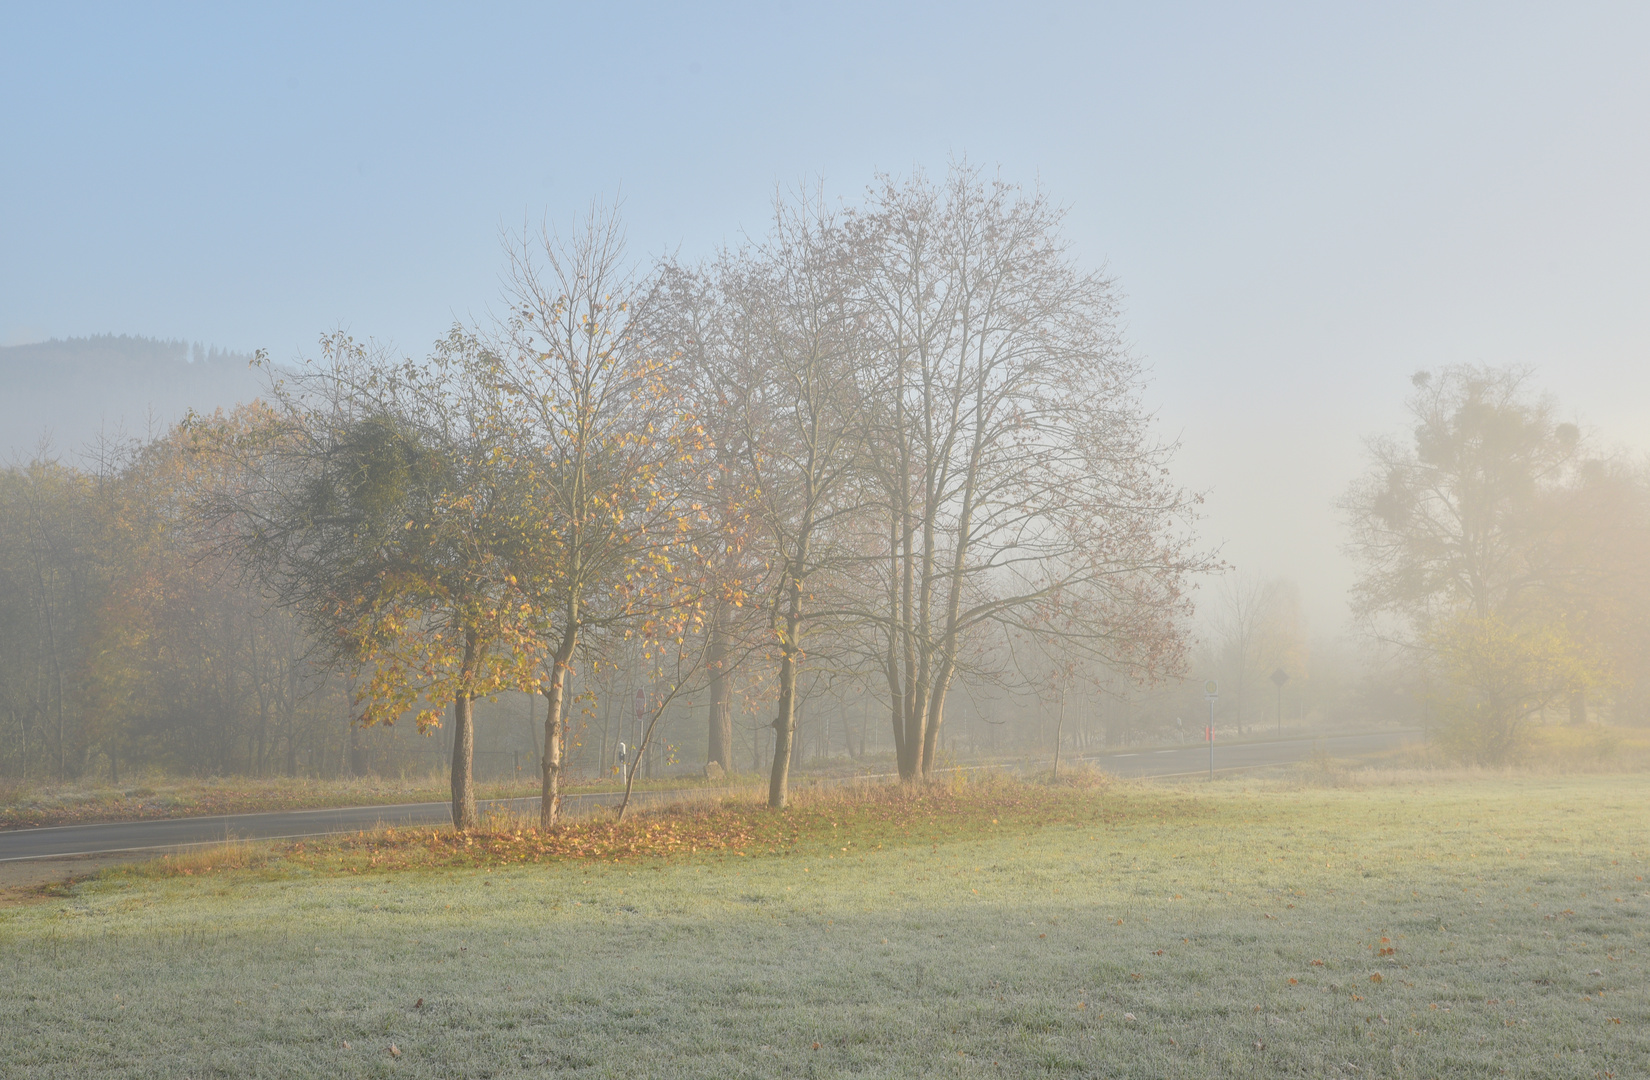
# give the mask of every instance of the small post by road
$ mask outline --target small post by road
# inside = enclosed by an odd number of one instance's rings
[[[1270,678],[1277,688],[1277,727],[1279,736],[1281,737],[1281,692],[1284,685],[1289,679],[1289,674],[1280,667],[1271,674]]]
[[[1214,730],[1213,721],[1214,705],[1218,695],[1218,686],[1216,680],[1206,680],[1205,689],[1205,696],[1209,706],[1209,724],[1206,732],[1209,746],[1209,779],[1212,783],[1214,767]]]

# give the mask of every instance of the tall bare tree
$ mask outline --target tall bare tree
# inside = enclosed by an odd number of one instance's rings
[[[808,655],[807,636],[834,615],[831,604],[814,605],[816,597],[837,595],[833,576],[843,572],[853,555],[839,539],[863,501],[856,482],[866,401],[861,391],[862,339],[851,290],[848,236],[817,199],[777,203],[772,234],[753,250],[724,258],[720,273],[743,330],[729,383],[730,403],[743,428],[739,442],[753,493],[752,513],[774,558],[768,605],[773,650],[777,655],[775,737],[768,804],[775,809],[786,806],[797,711],[798,675]]]
[[[878,348],[876,373],[865,381],[876,406],[867,426],[886,520],[880,604],[866,615],[881,626],[900,774],[908,779],[931,772],[946,700],[966,636],[989,625],[1031,627],[1057,593],[1069,604],[1093,604],[1092,624],[1063,623],[1067,648],[1084,641],[1096,658],[1145,679],[1175,670],[1182,655],[1183,578],[1209,564],[1187,541],[1192,500],[1166,477],[1172,447],[1151,438],[1150,419],[1139,404],[1140,367],[1120,342],[1117,298],[1110,279],[1074,265],[1060,233],[1061,211],[1040,192],[1027,193],[958,164],[939,188],[920,177],[903,184],[885,177],[849,223],[857,257],[856,297]]]
[[[728,773],[735,769],[733,712],[738,667],[767,643],[761,605],[746,604],[749,597],[763,593],[775,562],[752,515],[756,492],[749,454],[747,421],[741,409],[756,327],[741,314],[749,311],[736,298],[743,277],[741,260],[731,255],[710,266],[689,266],[665,259],[642,316],[653,341],[679,358],[673,390],[698,422],[703,458],[703,511],[706,520],[701,551],[708,564],[711,593],[706,597],[707,759]]]

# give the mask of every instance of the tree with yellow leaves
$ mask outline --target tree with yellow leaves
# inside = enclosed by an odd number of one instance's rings
[[[514,579],[535,606],[534,631],[545,644],[539,684],[547,700],[541,768],[541,824],[547,828],[557,824],[567,737],[567,682],[576,654],[589,634],[634,635],[675,649],[700,628],[708,553],[700,544],[705,525],[700,428],[678,394],[678,354],[654,343],[638,324],[637,311],[649,286],[626,260],[622,231],[616,212],[596,205],[570,239],[545,232],[510,247],[509,314],[496,330],[474,340],[474,354],[496,389],[495,448],[515,478],[509,528],[516,538],[510,558]]]
[[[233,481],[204,494],[201,512],[223,544],[285,605],[297,611],[335,661],[350,668],[356,679],[359,724],[390,724],[412,711],[421,732],[439,725],[448,702],[454,724],[451,778],[454,825],[462,829],[479,824],[472,778],[474,701],[502,689],[534,689],[541,646],[538,612],[517,585],[507,557],[515,551],[518,480],[499,456],[488,385],[474,377],[462,333],[455,331],[425,364],[395,363],[340,333],[322,340],[322,361],[272,386],[276,407],[268,423],[249,430],[203,426],[201,448],[234,459]]]
[[[1465,613],[1434,628],[1427,636],[1428,666],[1441,677],[1432,696],[1442,744],[1459,758],[1476,764],[1501,765],[1517,760],[1524,748],[1531,723],[1542,711],[1579,693],[1599,688],[1607,681],[1605,658],[1559,622],[1512,624],[1495,616],[1483,617]]]

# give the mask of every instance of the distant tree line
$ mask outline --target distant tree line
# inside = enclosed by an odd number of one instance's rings
[[[335,719],[345,711],[342,682],[329,670],[313,663],[311,636],[292,613],[274,605],[195,535],[190,509],[204,463],[185,432],[176,431],[141,447],[107,448],[107,456],[82,467],[46,459],[0,471],[0,768],[10,775],[69,778],[94,770],[118,780],[122,766],[138,763],[197,773],[341,772],[334,762],[347,752],[347,732]]]

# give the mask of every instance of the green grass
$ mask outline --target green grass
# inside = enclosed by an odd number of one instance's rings
[[[861,814],[843,797],[840,829],[821,801],[782,854],[723,854],[359,874],[326,873],[301,862],[186,878],[119,875],[80,886],[67,898],[0,911],[0,1076],[589,1076],[593,1077],[978,1076],[1642,1076],[1650,1056],[1646,864],[1650,827],[1642,776],[1462,780],[1329,790],[1252,781],[1178,787],[1120,785],[1062,796],[1056,812],[917,821],[918,840],[898,843],[899,822]]]

